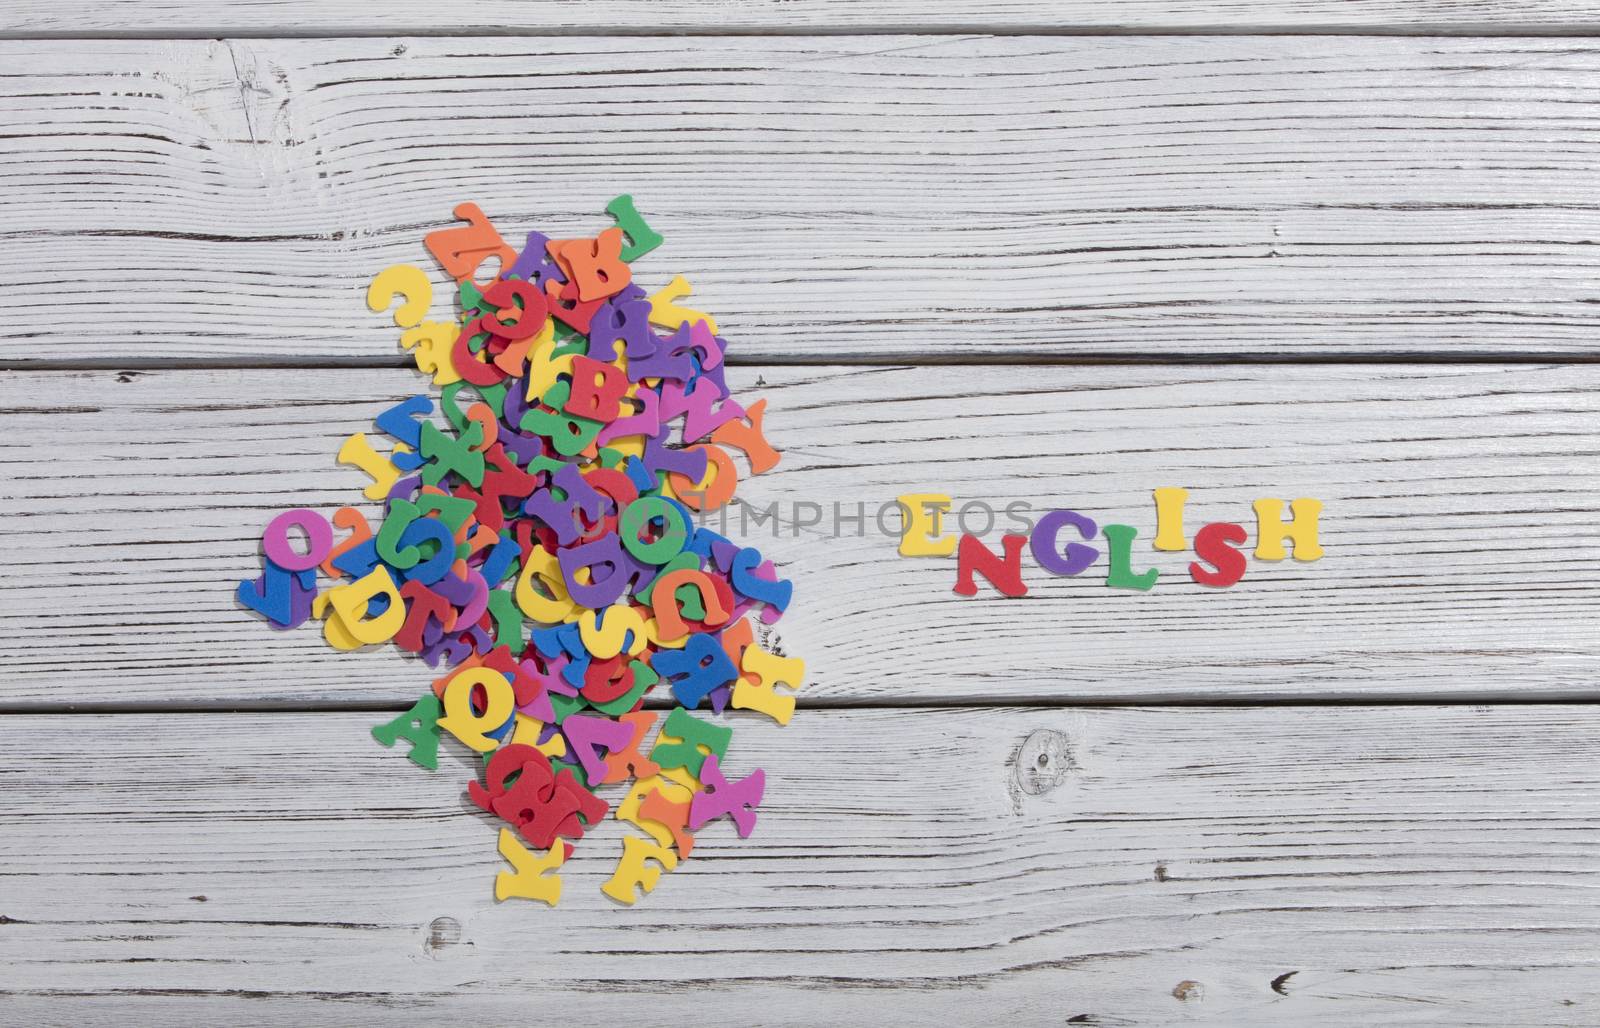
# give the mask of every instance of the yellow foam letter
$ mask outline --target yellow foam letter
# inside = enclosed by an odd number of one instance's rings
[[[685,276],[677,275],[667,286],[650,296],[651,310],[648,321],[660,328],[675,329],[688,322],[703,321],[714,336],[718,332],[717,322],[711,316],[702,312],[677,305],[676,301],[691,295],[692,289]]]
[[[1289,504],[1294,516],[1287,526],[1281,520],[1283,501],[1274,499],[1258,499],[1253,506],[1257,516],[1258,543],[1254,555],[1258,560],[1281,561],[1286,555],[1282,540],[1287,537],[1293,541],[1293,557],[1299,561],[1315,561],[1324,554],[1318,540],[1318,519],[1323,505],[1318,499],[1300,498]]]
[[[499,743],[484,733],[499,730],[512,716],[515,706],[515,695],[512,687],[504,675],[488,667],[475,667],[458,672],[448,683],[443,694],[445,714],[437,723],[470,748],[481,753],[496,749]],[[474,686],[482,686],[487,695],[483,714],[475,713],[471,700]]]
[[[937,539],[941,532],[939,517],[951,504],[951,497],[938,494],[911,494],[898,497],[904,519],[898,551],[901,556],[947,556],[954,552],[958,539],[953,535]]]
[[[542,744],[537,741],[545,726],[543,722],[518,712],[514,717],[514,725],[509,744],[522,744],[534,747],[551,759],[558,759],[565,756],[567,752],[565,737],[558,732],[552,735],[549,740]]]
[[[746,673],[736,680],[733,686],[731,704],[734,708],[755,710],[770,716],[781,725],[787,725],[795,708],[793,696],[776,694],[775,687],[781,685],[790,690],[797,690],[803,680],[805,665],[801,659],[779,657],[754,645],[745,649],[741,659],[742,670]],[[759,681],[754,684],[749,682],[748,675],[754,675]]]
[[[1156,488],[1153,493],[1157,512],[1157,530],[1152,547],[1159,551],[1181,551],[1187,548],[1183,523],[1184,508],[1188,493],[1186,489],[1175,487]]]
[[[403,329],[415,326],[422,321],[432,300],[433,292],[430,281],[422,270],[412,265],[396,264],[383,269],[372,279],[367,292],[366,302],[372,312],[381,312],[388,308],[396,294],[402,297],[403,303],[393,311],[394,325]]]
[[[375,480],[364,489],[364,495],[368,500],[383,501],[400,477],[400,473],[393,463],[375,450],[362,432],[357,432],[346,439],[337,454],[337,463],[353,465],[366,473]]]
[[[462,327],[454,323],[426,321],[416,327],[405,330],[402,334],[400,341],[403,348],[412,352],[418,370],[426,374],[432,373],[434,385],[446,385],[463,380],[459,372],[454,369],[451,351]]]
[[[386,567],[378,566],[368,575],[348,585],[327,590],[326,595],[349,638],[363,644],[373,644],[387,642],[403,627],[406,617],[406,609],[400,593]],[[381,594],[388,598],[388,606],[381,614],[367,618],[368,601]],[[331,643],[338,644],[325,623],[325,635]]]
[[[312,607],[313,616],[320,619],[325,618],[323,629],[325,639],[329,645],[339,650],[349,651],[357,649],[362,645],[360,641],[352,637],[349,631],[337,614],[330,609],[330,592],[326,591],[314,597]]]
[[[514,872],[500,871],[495,878],[495,897],[497,902],[512,898],[523,898],[541,901],[553,907],[559,902],[562,878],[552,872],[563,864],[569,852],[568,844],[558,838],[544,855],[537,855],[520,843],[513,832],[505,828],[500,828],[498,846],[500,855],[513,866]]]
[[[648,641],[645,636],[644,618],[635,608],[620,603],[600,611],[583,609],[578,618],[581,641],[594,659],[607,660],[622,653],[626,633],[632,631],[632,639],[628,649],[629,656],[636,656],[644,650]]]
[[[578,611],[577,604],[571,600],[557,558],[539,546],[534,546],[523,567],[515,587],[515,599],[522,612],[532,619],[545,624],[563,624]],[[534,586],[535,577],[550,592],[548,597],[540,593]]]
[[[624,839],[624,850],[613,876],[601,888],[605,894],[621,903],[631,906],[636,902],[635,887],[647,894],[654,890],[663,871],[671,871],[678,865],[678,859],[673,850],[639,836],[628,835]],[[646,867],[645,860],[655,860],[661,867]]]

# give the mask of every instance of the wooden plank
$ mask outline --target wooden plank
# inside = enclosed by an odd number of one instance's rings
[[[1472,366],[1440,367],[733,368],[735,396],[769,398],[768,435],[787,455],[778,470],[740,484],[751,513],[779,502],[781,521],[729,520],[723,528],[770,553],[797,585],[796,604],[776,628],[777,644],[810,661],[805,702],[950,702],[1372,698],[1595,698],[1600,596],[1584,546],[1600,513],[1600,474],[1585,457],[1600,451],[1600,367]],[[11,373],[0,378],[8,515],[0,529],[10,553],[0,607],[0,703],[11,709],[124,703],[200,705],[408,702],[432,674],[395,651],[335,654],[312,626],[281,634],[233,604],[234,582],[257,572],[256,539],[276,511],[305,504],[329,511],[357,497],[365,476],[332,460],[341,439],[420,385],[414,373],[351,370]],[[899,495],[931,491],[1001,507],[1020,500],[1036,513],[1062,506],[1138,528],[1134,568],[1158,567],[1162,577],[1148,594],[1107,588],[1105,556],[1080,578],[1053,578],[1025,555],[1026,598],[956,597],[951,558],[900,559],[872,515]],[[1188,532],[1210,521],[1241,521],[1254,536],[1253,500],[1310,496],[1324,500],[1321,562],[1253,562],[1243,582],[1221,591],[1189,581],[1190,552],[1153,553],[1152,488],[1189,487]],[[822,523],[796,529],[796,502],[820,504]],[[866,527],[833,523],[834,503],[846,517],[863,505]],[[1010,525],[1002,513],[988,544]]]
[[[451,1015],[504,1024],[537,1009],[580,1024],[616,1023],[627,1013],[705,1024],[1172,1023],[1593,1024],[1595,1008],[1600,781],[1589,758],[1600,723],[1594,707],[807,711],[786,729],[741,725],[729,763],[769,770],[768,798],[749,840],[720,825],[699,833],[694,856],[633,910],[618,908],[598,892],[619,849],[620,825],[609,821],[568,861],[560,907],[492,902],[495,826],[459,797],[470,767],[452,755],[430,776],[366,737],[371,714],[0,717],[1,810],[0,987],[9,1019],[71,1024],[145,1021],[345,1023],[375,1008],[405,1022]]]
[[[904,0],[843,1],[832,0],[743,0],[734,4],[684,0],[606,0],[578,5],[545,0],[487,0],[467,8],[449,8],[413,0],[395,0],[378,9],[344,0],[235,0],[222,6],[190,0],[105,0],[95,3],[16,0],[0,12],[0,31],[15,34],[154,34],[167,35],[286,34],[558,33],[865,31],[1097,31],[1380,32],[1438,33],[1592,31],[1600,22],[1600,7],[1570,0],[1459,2],[1449,0],[1365,0],[1360,4],[1325,0],[1282,0],[1269,4],[1242,4],[1220,0],[1123,0],[1115,4],[1095,4],[1080,0],[988,0],[978,3],[926,5]]]
[[[596,229],[608,198],[629,191],[669,240],[639,271],[649,286],[686,272],[745,360],[1073,357],[1593,355],[1600,220],[1593,179],[1600,143],[1585,97],[1600,87],[1600,45],[1586,39],[831,37],[29,41],[0,43],[0,186],[8,245],[0,258],[0,361],[15,363],[398,361],[393,332],[362,306],[364,282],[393,260],[428,261],[419,239],[462,199],[478,200],[513,239],[535,225],[561,234]]]

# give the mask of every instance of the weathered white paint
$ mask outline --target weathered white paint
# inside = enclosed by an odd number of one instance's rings
[[[804,701],[945,701],[1436,697],[1496,699],[1595,698],[1600,604],[1592,530],[1600,505],[1600,473],[1579,456],[1600,451],[1600,367],[1556,366],[733,368],[728,378],[736,396],[769,398],[768,435],[787,454],[778,470],[739,485],[752,510],[783,503],[781,538],[751,523],[750,540],[775,557],[797,584],[795,607],[775,628],[779,644],[811,664]],[[10,410],[0,448],[13,498],[1,529],[14,555],[0,599],[0,702],[10,707],[177,702],[187,705],[342,703],[402,704],[433,674],[392,649],[357,655],[332,652],[314,626],[282,634],[233,603],[234,583],[259,572],[255,540],[276,511],[304,504],[331,511],[358,498],[364,475],[333,463],[340,440],[422,385],[414,371],[352,370],[12,373],[0,379],[0,408]],[[1025,556],[1026,599],[954,596],[954,560],[898,558],[895,538],[831,536],[833,503],[849,512],[924,490],[996,504],[1022,499],[1038,510],[1064,506],[1139,529],[1136,570],[1156,566],[1164,576],[1148,594],[1107,588],[1105,555],[1079,579],[1053,578]],[[1153,487],[1189,487],[1188,533],[1213,520],[1241,521],[1254,537],[1254,498],[1312,496],[1324,501],[1321,562],[1252,562],[1244,582],[1222,591],[1189,581],[1190,552],[1155,554]],[[824,523],[795,535],[790,503],[821,503]]]
[[[925,709],[924,702],[1595,697],[1597,370],[1578,366],[772,368],[792,358],[911,363],[992,357],[1590,356],[1595,333],[1597,128],[1585,105],[1600,76],[1600,45],[1585,39],[1025,38],[805,35],[832,32],[1150,29],[1593,32],[1588,3],[1038,3],[486,3],[12,2],[0,11],[0,34],[468,34],[442,39],[13,42],[0,47],[0,361],[21,366],[394,362],[393,332],[361,308],[363,282],[391,260],[424,261],[418,238],[459,199],[477,199],[507,228],[593,229],[579,214],[629,190],[670,238],[639,270],[651,285],[685,271],[736,344],[738,393],[769,396],[784,467],[741,490],[748,501],[874,502],[914,488],[1071,506],[1151,532],[1150,487],[1190,485],[1192,521],[1242,519],[1265,488],[1327,500],[1323,563],[1254,567],[1240,587],[1212,595],[1182,580],[1187,554],[1157,558],[1166,578],[1144,597],[1028,571],[1028,599],[958,601],[947,561],[898,561],[885,540],[766,539],[800,588],[778,642],[813,666],[803,704],[895,704],[907,709],[802,709],[788,730],[743,717],[732,766],[768,768],[771,798],[753,839],[710,828],[694,857],[638,910],[618,911],[597,892],[618,845],[614,822],[579,849],[560,910],[492,904],[493,830],[459,800],[466,762],[429,776],[366,737],[378,713],[198,714],[195,707],[399,705],[428,675],[390,652],[335,656],[309,630],[278,635],[229,606],[261,524],[283,506],[346,502],[361,478],[330,459],[339,439],[420,382],[400,369],[10,374],[0,377],[1,708],[136,704],[158,714],[0,716],[0,1021],[23,1024],[660,1023],[664,1024],[1595,1024],[1594,707]],[[481,38],[484,33],[678,30],[774,33],[760,38]]]
[[[1112,4],[1073,0],[995,0],[931,4],[902,0],[592,0],[579,4],[542,0],[485,0],[465,6],[398,0],[376,7],[347,0],[230,0],[225,5],[191,0],[64,0],[12,0],[0,14],[0,32],[19,34],[86,33],[161,35],[450,33],[613,33],[870,31],[1092,31],[1099,30],[1281,32],[1583,32],[1600,24],[1600,7],[1580,0],[1360,0],[1278,0],[1272,3],[1242,3],[1235,0],[1121,0]]]
[[[5,1020],[343,1024],[358,1020],[613,1023],[633,1017],[710,1024],[1088,1023],[1582,1025],[1595,1022],[1600,777],[1591,758],[1598,725],[1593,707],[804,711],[787,729],[740,724],[728,762],[739,771],[765,765],[770,796],[753,837],[740,841],[725,824],[702,830],[692,858],[633,911],[618,908],[598,892],[620,845],[615,821],[578,845],[559,909],[492,901],[495,827],[459,798],[470,765],[452,757],[432,776],[366,737],[374,714],[11,716],[0,720],[0,954]],[[1013,758],[1034,733],[1052,734],[1068,765],[1029,769],[1024,791]]]
[[[419,239],[461,200],[476,199],[516,241],[527,228],[593,232],[609,197],[630,191],[669,240],[638,267],[648,285],[686,272],[745,360],[1070,356],[1591,354],[1600,324],[1600,214],[1593,171],[1600,158],[1600,124],[1587,100],[1600,86],[1600,43],[1579,39],[808,36],[688,38],[461,38],[0,42],[0,194],[6,199],[0,260],[0,359],[13,364],[174,359],[380,362],[397,354],[390,330],[361,304],[364,283],[393,260],[430,261]]]

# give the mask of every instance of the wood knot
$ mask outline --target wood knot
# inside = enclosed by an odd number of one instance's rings
[[[443,916],[435,919],[429,924],[424,944],[424,952],[430,956],[438,957],[439,951],[461,943],[462,927],[459,921],[453,917]]]
[[[1054,789],[1064,782],[1073,766],[1067,735],[1050,729],[1036,729],[1023,741],[1016,757],[1014,772],[1018,788],[1030,795],[1039,795]]]
[[[1184,1002],[1193,1001],[1197,1002],[1203,999],[1203,988],[1200,983],[1190,980],[1180,981],[1173,989],[1171,994],[1177,999]]]

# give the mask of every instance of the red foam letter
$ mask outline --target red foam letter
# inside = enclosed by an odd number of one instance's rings
[[[1189,563],[1189,571],[1194,581],[1202,585],[1221,588],[1232,586],[1243,577],[1247,566],[1245,555],[1228,544],[1243,544],[1248,536],[1241,525],[1230,523],[1212,523],[1205,526],[1196,533],[1193,546],[1197,556],[1215,566],[1217,571],[1210,571],[1197,562]]]
[[[974,572],[981,574],[1005,596],[1022,597],[1028,590],[1021,577],[1021,553],[1029,538],[1025,535],[1007,534],[1002,540],[1004,559],[989,550],[974,536],[967,534],[961,538],[957,550],[958,574],[954,592],[963,596],[976,596],[977,590],[973,577]]]

